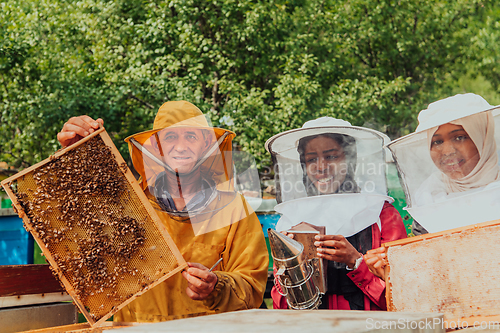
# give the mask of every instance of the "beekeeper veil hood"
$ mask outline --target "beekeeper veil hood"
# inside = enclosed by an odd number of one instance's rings
[[[497,146],[498,136],[495,132],[495,127],[499,125],[498,108],[491,105],[479,95],[469,94],[456,95],[430,104],[427,109],[421,111],[418,118],[419,124],[415,132],[392,142],[388,146],[392,153],[402,177],[409,212],[421,225],[428,224],[428,231],[451,227],[458,227],[461,221],[465,225],[490,217],[478,217],[479,206],[471,198],[472,193],[476,198],[480,191],[499,180],[499,172]],[[438,216],[445,221],[450,221],[450,225],[444,226],[442,221],[436,221]],[[486,206],[482,211],[488,213],[494,211]],[[468,213],[461,211],[468,207]],[[486,199],[481,206],[490,200]]]
[[[467,158],[474,159],[468,163],[474,168],[467,174],[460,178],[450,177],[449,172],[441,171],[441,179],[445,186],[448,193],[461,192],[484,186],[498,179],[499,172],[498,161],[498,156],[496,150],[496,144],[494,136],[494,120],[491,111],[485,111],[466,116],[455,120],[448,121],[447,124],[461,126],[465,132],[455,132],[458,136],[449,138],[452,140],[470,140],[473,145],[469,145],[475,152],[465,157],[458,149],[451,151],[448,155],[441,153],[442,160],[433,161],[439,169],[439,163],[448,161],[453,164],[453,155],[458,156],[456,160],[459,165],[460,163],[467,164]],[[432,157],[433,150],[439,155],[439,150],[443,150],[439,146],[445,144],[435,140],[443,140],[442,136],[436,134],[442,124],[443,118],[448,118],[443,115],[458,107],[457,103],[464,102],[459,106],[468,105],[471,107],[475,107],[479,110],[484,109],[488,110],[492,108],[484,99],[477,95],[469,96],[465,95],[465,102],[464,98],[446,99],[430,104],[428,110],[423,110],[419,115],[419,120],[423,126],[418,126],[421,128],[435,124],[435,126],[426,130],[427,134],[427,143]],[[454,164],[451,168],[455,168]]]
[[[194,104],[184,101],[174,101],[163,104],[157,113],[152,130],[132,135],[125,140],[129,145],[130,154],[135,168],[141,177],[139,183],[157,209],[166,212],[173,217],[191,222],[207,220],[230,203],[237,197],[238,181],[238,171],[234,164],[234,155],[232,149],[232,139],[236,136],[233,132],[223,129],[210,126],[202,112]],[[258,179],[254,177],[251,181],[257,182],[253,187],[259,188]]]
[[[345,121],[329,117],[323,117],[305,123],[302,128],[284,132],[274,136],[266,142],[266,148],[271,154],[274,163],[278,205],[274,209],[283,215],[276,228],[284,230],[301,222],[306,222],[320,226],[326,226],[328,234],[341,234],[348,237],[377,222],[380,212],[385,201],[393,201],[387,195],[385,155],[383,144],[389,140],[384,134],[367,128],[353,126]]]

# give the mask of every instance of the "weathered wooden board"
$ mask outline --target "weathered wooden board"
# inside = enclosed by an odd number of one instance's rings
[[[409,333],[444,333],[443,314],[415,313],[398,313],[381,311],[327,310],[263,310],[253,309],[212,315],[200,317],[175,320],[159,323],[145,324],[137,326],[117,329],[116,332],[143,332],[191,332],[195,333],[204,332],[224,333],[245,332],[274,333],[278,332],[297,333],[311,332],[318,333]]]
[[[40,329],[25,331],[31,333],[59,333],[63,332],[68,333],[101,333],[99,332],[110,330],[122,328],[138,325],[141,323],[130,323],[116,322],[106,321],[97,327],[93,327],[88,323],[83,323],[51,327]]]
[[[64,289],[58,280],[54,277],[48,265],[26,265],[0,266],[0,297],[34,294],[51,293],[64,291]]]
[[[36,329],[39,329],[47,327],[73,324],[77,323],[77,308],[70,302],[58,302],[60,303],[55,303],[32,306],[26,306],[0,309],[0,332],[5,333],[11,333]],[[65,332],[61,330],[60,332]]]

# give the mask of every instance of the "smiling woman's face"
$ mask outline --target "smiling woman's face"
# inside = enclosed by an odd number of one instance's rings
[[[480,158],[478,150],[474,143],[462,126],[448,123],[440,126],[433,136],[431,141],[430,154],[432,159],[435,164],[444,174],[453,179],[460,179],[468,175],[474,168],[477,164]]]
[[[331,138],[323,136],[320,136],[309,141],[306,145],[304,153],[307,175],[310,180],[321,194],[329,194],[336,193],[339,188],[346,178],[347,168],[345,153],[342,147],[338,142]]]

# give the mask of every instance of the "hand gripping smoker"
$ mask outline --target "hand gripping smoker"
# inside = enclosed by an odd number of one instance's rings
[[[312,259],[308,259],[304,251],[304,246],[300,243],[271,229],[268,229],[269,238],[272,256],[277,270],[275,274],[275,284],[279,284],[276,289],[285,297],[290,308],[298,310],[309,309],[317,309],[320,303],[320,290],[316,285],[313,278],[314,274],[314,268],[313,260],[317,260],[317,258]]]

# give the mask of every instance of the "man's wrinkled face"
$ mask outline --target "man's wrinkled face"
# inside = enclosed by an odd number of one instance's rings
[[[468,175],[474,168],[477,164],[480,158],[478,150],[474,143],[462,126],[448,123],[440,126],[433,136],[431,141],[430,152],[431,157],[436,166],[446,175],[452,179],[460,179]]]
[[[191,128],[168,128],[158,132],[158,137],[160,145],[165,161],[173,170],[182,174],[190,172],[194,166],[203,155],[209,145],[209,140],[205,139],[202,130]]]

